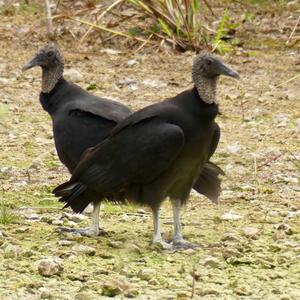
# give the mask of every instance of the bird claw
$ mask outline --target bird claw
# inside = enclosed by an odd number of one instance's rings
[[[97,229],[99,230],[90,227],[84,228],[79,228],[81,229],[75,228],[71,228],[61,227],[57,229],[60,232],[66,232],[78,234],[82,236],[92,237],[99,236],[103,236],[107,235],[107,233],[104,229],[100,228]]]
[[[191,243],[183,239],[179,239],[181,240],[174,240],[172,244],[174,250],[185,249],[194,249],[199,247],[199,245]]]
[[[168,243],[163,240],[154,240],[152,241],[152,245],[155,249],[156,247],[162,250],[173,250],[173,249],[172,245]]]

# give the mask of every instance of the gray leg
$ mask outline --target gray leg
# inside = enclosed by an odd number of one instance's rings
[[[105,232],[103,229],[99,228],[99,216],[100,212],[101,202],[95,202],[97,203],[93,203],[93,208],[91,224],[89,227],[85,228],[77,229],[79,228],[60,228],[60,231],[68,232],[72,232],[77,233],[83,236],[96,236],[105,234]]]
[[[161,245],[163,249],[170,249],[171,247],[171,245],[170,245],[162,239],[160,228],[159,218],[160,212],[160,208],[156,208],[152,210],[153,214],[153,220],[154,232],[152,244],[159,244]]]
[[[180,199],[173,199],[172,202],[173,213],[174,227],[173,244],[174,248],[178,249],[179,248],[187,249],[190,248],[194,248],[195,246],[191,243],[183,239],[183,237],[181,231],[182,230],[181,225],[180,219],[181,203]]]

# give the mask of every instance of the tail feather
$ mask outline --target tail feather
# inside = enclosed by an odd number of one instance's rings
[[[198,178],[193,187],[193,189],[197,191],[199,193],[209,198],[212,202],[217,203],[221,190],[221,180],[218,175],[225,175],[224,171],[219,167],[213,163],[211,162],[207,162],[204,166]]]
[[[53,194],[57,197],[60,197],[59,201],[65,203],[65,204],[64,208],[69,207],[71,207],[74,212],[77,213],[81,213],[86,207],[89,203],[93,201],[97,198],[94,193],[88,190],[86,186],[81,183],[77,182],[67,182],[60,185],[53,190]]]

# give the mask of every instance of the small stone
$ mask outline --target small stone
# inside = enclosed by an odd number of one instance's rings
[[[97,251],[93,248],[85,245],[74,245],[71,249],[79,254],[91,256],[94,256],[96,252]]]
[[[148,283],[155,286],[160,285],[160,282],[155,278],[153,278],[149,280]]]
[[[56,219],[51,222],[53,226],[54,225],[59,226],[63,225],[63,221],[61,220]]]
[[[182,253],[183,253],[187,255],[191,255],[195,253],[195,250],[190,248],[190,249],[183,250]]]
[[[124,291],[124,294],[126,298],[134,298],[138,296],[139,295],[139,291],[138,289],[133,287],[134,288],[129,288],[128,290]]]
[[[63,269],[63,265],[61,260],[57,258],[47,258],[49,259],[44,259],[39,261],[38,267],[38,271],[40,275],[47,277],[48,277],[62,273]]]
[[[41,217],[37,214],[35,213],[31,213],[33,214],[28,214],[23,216],[28,220],[39,220],[40,218]]]
[[[0,84],[3,85],[7,85],[9,82],[9,80],[5,78],[0,77]]]
[[[287,124],[289,121],[290,120],[290,116],[286,114],[278,114],[273,117],[273,122],[278,124],[278,125],[283,127],[287,126]]]
[[[62,240],[57,243],[61,246],[69,246],[73,243],[71,241],[67,240]]]
[[[17,233],[24,233],[29,231],[29,228],[27,227],[19,227],[15,229],[14,232]]]
[[[8,245],[4,248],[4,258],[16,258],[21,255],[21,250],[18,246],[10,244],[6,244]]]
[[[239,143],[236,142],[236,143],[231,144],[226,146],[226,150],[231,154],[237,154],[239,151],[240,153],[241,147],[239,144]]]
[[[52,294],[50,290],[44,287],[42,287],[39,289],[40,295],[40,299],[50,299],[48,300],[54,299],[54,295]]]
[[[252,238],[256,236],[257,236],[257,234],[261,231],[258,228],[254,227],[244,227],[242,231],[245,236],[248,237],[252,237]]]
[[[220,217],[222,219],[220,220],[233,221],[238,220],[242,218],[242,216],[236,213],[233,212],[229,212],[224,214]]]
[[[252,293],[249,288],[248,286],[244,285],[242,286],[238,286],[240,287],[235,288],[234,292],[238,295],[241,296],[250,296]]]
[[[119,241],[110,241],[109,244],[110,247],[114,248],[119,249],[123,248],[123,242]]]
[[[202,265],[207,266],[209,266],[213,268],[217,268],[221,265],[220,264],[219,260],[215,257],[214,257],[210,256],[212,257],[207,257],[207,258],[203,260]]]
[[[77,223],[81,222],[87,219],[87,217],[85,215],[81,214],[75,214],[71,215],[71,216],[70,220]]]
[[[138,277],[143,280],[149,281],[150,280],[156,276],[156,270],[151,268],[144,268],[146,269],[141,269],[138,274]]]
[[[64,77],[69,80],[73,82],[79,82],[83,80],[83,76],[78,70],[71,68],[72,69],[68,69],[64,71]]]
[[[228,241],[239,242],[240,240],[240,238],[235,235],[231,233],[226,233],[222,236],[221,241]]]
[[[236,258],[237,257],[241,257],[242,254],[237,250],[232,248],[227,248],[227,247],[223,249],[222,248],[222,253],[225,260],[229,259],[227,258],[232,258],[232,257]]]
[[[131,66],[136,64],[137,62],[138,64],[137,60],[133,59],[131,59],[126,62],[127,64],[127,65]]]
[[[142,214],[146,214],[146,211],[143,209],[139,208],[137,211],[137,213]]]
[[[102,296],[113,297],[119,295],[123,293],[123,289],[122,288],[118,282],[119,281],[112,280],[112,281],[104,283],[102,287]]]
[[[68,227],[73,228],[76,226],[76,223],[72,221],[68,221],[66,224]]]

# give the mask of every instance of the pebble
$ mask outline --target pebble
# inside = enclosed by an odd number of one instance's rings
[[[279,125],[277,126],[281,126],[283,127],[287,126],[288,123],[290,119],[290,116],[286,114],[278,114],[273,117],[273,122],[277,124]]]
[[[79,254],[91,256],[94,256],[96,252],[96,249],[93,248],[85,245],[74,245],[71,249]]]
[[[125,63],[130,66],[134,65],[138,63],[137,60],[133,59],[129,60]]]
[[[3,85],[7,85],[9,82],[9,80],[5,78],[1,78],[0,76],[0,84]]]
[[[114,280],[107,282],[103,284],[102,289],[102,296],[113,297],[119,295],[123,293],[123,290],[120,285],[118,281]]]
[[[206,258],[202,261],[202,265],[207,266],[209,266],[213,268],[218,268],[220,266],[220,262],[219,261],[216,257],[211,256]]]
[[[18,246],[10,244],[6,244],[8,245],[4,248],[4,257],[7,258],[16,258],[21,255],[21,250]]]
[[[257,236],[257,235],[260,231],[261,230],[255,227],[246,227],[242,229],[243,234],[247,237],[253,237]]]
[[[50,290],[44,287],[42,287],[39,289],[40,295],[40,299],[50,299],[48,300],[54,299],[54,295],[52,294]]]
[[[72,244],[72,242],[68,240],[62,240],[57,243],[61,246],[68,246]]]
[[[64,71],[64,77],[68,80],[69,80],[73,82],[79,82],[83,80],[83,76],[78,70],[71,68],[72,69],[68,69]]]
[[[220,220],[233,221],[238,220],[242,218],[242,216],[236,213],[232,212],[227,212],[229,213],[224,213],[220,218],[222,219]]]
[[[81,292],[77,294],[76,294],[74,298],[74,300],[94,300],[96,298],[93,294],[86,292]]]
[[[110,247],[114,248],[119,249],[123,248],[123,242],[119,241],[110,241],[109,244]]]
[[[77,223],[81,222],[87,219],[87,217],[85,215],[81,214],[73,214],[72,213],[71,218],[70,220]]]
[[[39,274],[43,276],[48,277],[62,273],[63,269],[63,265],[61,259],[57,258],[46,258],[48,259],[43,259],[39,261],[38,266],[38,270]]]
[[[187,255],[191,255],[195,253],[196,251],[195,250],[190,248],[190,249],[183,250],[182,253],[186,254]]]
[[[240,143],[235,142],[237,143],[230,144],[226,146],[227,153],[228,151],[231,154],[237,154],[239,151],[240,153],[241,147],[239,144]]]
[[[52,221],[52,225],[54,225],[58,226],[63,225],[63,221],[61,220],[56,219]]]
[[[24,233],[29,231],[29,228],[27,227],[19,227],[15,229],[14,232],[15,233]]]
[[[156,270],[151,268],[144,268],[146,269],[141,269],[138,273],[138,277],[143,280],[149,281],[150,280],[156,276]]]
[[[68,221],[66,225],[71,228],[74,228],[75,227],[77,223],[73,221]]]

